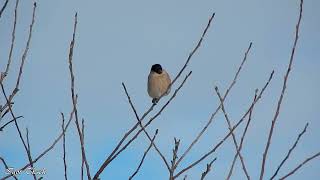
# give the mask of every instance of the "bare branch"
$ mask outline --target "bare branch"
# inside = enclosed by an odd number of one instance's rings
[[[262,89],[255,101],[253,101],[251,105],[247,111],[243,116],[230,131],[226,136],[207,153],[205,154],[199,159],[192,163],[188,166],[177,173],[174,177],[175,178],[176,178],[188,170],[192,168],[199,163],[205,159],[219,148],[231,134],[244,120],[246,116],[250,113],[251,110],[255,105],[261,98],[263,93],[269,84],[273,76],[274,72],[273,70],[267,82]]]
[[[189,152],[192,148],[199,140],[204,133],[213,121],[214,118],[216,114],[217,114],[221,107],[221,106],[220,102],[219,105],[211,116],[208,122],[207,123],[197,136],[188,147],[186,150],[178,160],[175,166],[175,169],[183,159]],[[252,43],[250,43],[249,46],[246,51],[243,59],[236,73],[232,82],[229,86],[223,97],[223,101],[224,101],[234,85],[235,85],[236,81],[243,66],[247,59],[248,54],[252,46]]]
[[[74,108],[70,114],[69,120],[68,121],[63,131],[59,135],[49,147],[45,149],[42,153],[35,158],[34,158],[32,162],[27,164],[18,170],[22,171],[29,167],[32,164],[30,163],[34,164],[45,155],[51,150],[52,150],[59,141],[63,136],[63,135],[66,131],[70,124],[73,118],[74,112]],[[9,175],[8,175],[0,179],[0,180],[4,180],[12,176],[12,174],[11,174]],[[76,100],[77,102],[77,99]]]
[[[147,154],[151,148],[154,141],[158,133],[158,129],[157,129],[154,135],[150,144],[147,149],[144,153],[142,158],[137,168],[133,174],[129,177],[129,180],[133,179],[133,177],[137,174],[141,167]]]
[[[215,90],[219,98],[221,104],[221,108],[222,110],[228,125],[228,127],[231,133],[234,144],[235,145],[236,151],[240,158],[242,166],[242,168],[248,180],[250,180],[250,177],[248,172],[247,171],[245,164],[244,159],[241,153],[240,152],[238,144],[235,136],[233,132],[231,132],[232,126],[228,116],[225,109],[223,101],[222,96],[221,96],[217,86],[216,85]],[[249,112],[249,115],[252,110],[252,108]]]
[[[2,107],[4,109],[11,104],[13,98],[17,93],[19,90],[19,86],[23,71],[24,64],[26,59],[30,44],[33,30],[34,23],[35,21],[36,3],[34,2],[33,6],[32,21],[29,27],[29,31],[28,38],[26,45],[26,46],[23,53],[19,70],[19,73],[17,79],[16,85],[8,99],[10,100]],[[2,75],[2,78],[0,82],[1,84],[5,75]],[[17,7],[17,4],[16,5]],[[11,60],[10,61],[11,63]]]
[[[276,110],[276,112],[273,118],[269,133],[268,138],[265,149],[263,154],[263,158],[261,168],[260,176],[260,180],[263,180],[264,173],[267,156],[273,133],[276,121],[280,112],[280,109],[285,92],[287,84],[288,77],[291,70],[294,57],[295,49],[297,44],[299,33],[299,29],[302,16],[303,2],[303,0],[301,0],[300,3],[300,9],[299,18],[296,27],[295,37],[293,46],[287,71],[284,77],[283,88],[282,86],[281,94],[279,98]]]
[[[244,131],[242,135],[239,147],[239,151],[237,151],[235,155],[230,169],[228,175],[226,179],[229,180],[231,178],[233,169],[236,161],[239,154],[238,152],[240,152],[242,148],[245,136],[251,121],[252,113],[253,109],[253,107],[249,113],[249,117]],[[255,92],[254,101],[255,101],[257,97],[258,90],[257,88]]]
[[[0,122],[2,120],[9,111],[9,108],[6,109],[6,111],[4,108],[0,107],[0,115],[1,113]],[[15,103],[12,102],[10,102],[10,106],[11,106]],[[5,112],[3,114],[2,112],[5,110]],[[6,105],[8,104],[4,104]],[[8,106],[6,106],[6,107],[7,107]]]
[[[0,131],[3,131],[4,128],[11,123],[20,118],[23,118],[23,116],[20,116],[16,117],[16,119],[13,119],[8,122],[1,127],[0,126]]]
[[[297,145],[300,139],[306,131],[308,126],[308,123],[307,123],[304,128],[303,130],[298,136],[295,142],[288,152],[286,156],[282,161],[278,167],[276,171],[270,179],[271,180],[275,178],[275,177],[278,173],[280,169],[286,161],[290,156],[290,155]]]
[[[63,156],[64,170],[64,174],[65,180],[69,179],[67,177],[67,168],[66,157],[66,153],[65,138],[65,134],[64,130],[65,126],[65,118],[63,113],[61,112],[62,121],[62,125],[61,128],[62,126],[63,138]]]
[[[4,165],[7,170],[9,167],[5,161],[1,156],[0,159]],[[17,180],[19,179],[15,176],[12,177]]]
[[[285,179],[290,176],[292,175],[304,165],[308,162],[319,156],[320,156],[320,152],[317,153],[310,157],[305,160],[290,172],[286,175],[280,178],[279,180],[281,180]]]
[[[17,117],[15,116],[11,107],[12,106],[8,106],[10,111],[10,113],[12,117],[14,120],[15,125],[19,135],[20,139],[27,154],[28,159],[30,163],[30,165],[33,165],[30,153],[29,152],[27,145],[23,137],[19,126],[17,121]],[[4,88],[2,82],[0,82],[1,87],[2,91],[3,94],[7,102],[7,104],[10,104],[9,100],[7,96]]]
[[[27,43],[25,49],[23,53],[20,67],[18,76],[15,89],[19,90],[19,86],[21,78],[23,71],[24,64],[26,59],[30,44],[32,36],[34,22],[35,22],[36,3],[34,1],[33,8],[32,21],[29,28],[29,33]]]
[[[173,179],[175,169],[174,169],[176,161],[178,157],[178,153],[180,142],[180,138],[178,141],[175,137],[174,140],[175,145],[173,150],[171,151],[173,151],[172,156],[171,166],[169,170],[169,180],[174,180],[174,177]]]
[[[158,153],[165,164],[168,170],[170,171],[170,168],[168,163],[166,159],[157,146],[153,140],[152,142],[152,139],[148,132],[145,129],[143,125],[140,120],[139,115],[138,115],[136,110],[134,106],[130,96],[129,96],[128,92],[124,83],[122,83],[122,85],[124,89],[126,95],[129,103],[132,109],[139,124],[141,128],[146,135],[152,145],[153,145],[157,152]]]
[[[74,81],[75,77],[73,71],[73,66],[72,62],[73,56],[73,52],[75,41],[75,36],[77,25],[77,14],[76,12],[74,19],[75,17],[73,33],[72,39],[70,43],[69,54],[69,66],[71,81],[71,90],[73,107],[75,111],[75,122],[77,129],[80,141],[82,156],[83,160],[84,160],[87,172],[88,179],[91,180],[90,170],[89,169],[89,165],[86,158],[85,149],[83,139],[83,135],[82,137],[81,132],[78,117],[78,113],[76,103],[76,95],[74,89]]]
[[[9,0],[6,0],[6,1],[2,7],[0,11],[0,19],[2,15],[2,14],[6,8]]]
[[[81,170],[81,180],[83,180],[84,170],[84,163],[85,163],[83,158],[82,157]],[[81,132],[83,140],[84,142],[84,119],[82,119],[82,128]]]
[[[29,132],[28,128],[26,128],[26,132],[27,146],[27,151],[29,159],[30,165],[33,170],[34,167],[32,161],[31,150],[29,140]],[[34,179],[35,180],[37,180],[36,175],[33,173],[31,173]]]
[[[201,45],[202,42],[208,30],[215,15],[215,13],[213,13],[209,19],[207,25],[204,30],[201,36],[201,37],[198,42],[194,49],[192,50],[187,59],[187,60],[182,68],[177,75],[173,80],[171,84],[168,89],[170,89],[170,88],[176,81],[181,75],[183,71],[184,71],[192,57]],[[166,94],[165,92],[164,94]]]
[[[201,175],[201,180],[204,180],[206,176],[211,170],[211,165],[212,167],[213,162],[215,162],[217,158],[214,158],[208,165],[207,163],[206,169]]]
[[[7,75],[8,73],[11,62],[12,56],[15,40],[15,36],[17,20],[17,16],[19,0],[16,0],[14,12],[14,17],[13,28],[11,36],[12,36],[11,39],[11,44],[8,57],[8,60],[5,71],[2,74],[1,72],[0,82],[2,82]],[[1,16],[1,15],[5,7],[7,6],[8,0],[7,0],[4,5],[0,13],[0,18]]]

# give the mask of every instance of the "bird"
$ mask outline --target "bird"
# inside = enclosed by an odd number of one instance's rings
[[[163,95],[167,95],[170,93],[170,89],[171,81],[169,74],[164,70],[160,64],[156,64],[152,65],[150,72],[148,76],[148,85],[147,90],[149,95],[152,99],[152,103],[155,104],[159,101],[159,98]]]

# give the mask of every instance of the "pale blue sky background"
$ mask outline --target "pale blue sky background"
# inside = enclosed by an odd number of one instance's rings
[[[259,176],[263,150],[282,84],[283,78],[289,59],[293,42],[295,25],[298,17],[299,0],[278,0],[260,1],[250,0],[238,1],[206,0],[200,1],[180,0],[146,1],[113,1],[41,0],[38,4],[31,48],[28,55],[20,91],[15,100],[15,115],[24,115],[24,119],[19,121],[22,128],[29,127],[33,157],[37,155],[54,140],[60,132],[61,126],[60,111],[69,114],[71,109],[70,84],[67,60],[69,43],[71,39],[74,13],[78,12],[78,28],[74,56],[74,65],[76,77],[76,90],[79,95],[78,106],[80,117],[86,119],[86,148],[92,174],[94,174],[120,138],[136,121],[121,87],[121,82],[125,82],[140,115],[150,106],[151,101],[146,92],[146,82],[150,67],[153,63],[160,63],[173,77],[178,72],[201,34],[212,12],[216,12],[216,16],[201,47],[193,58],[186,71],[192,70],[193,74],[174,101],[148,129],[151,135],[157,127],[159,134],[156,142],[169,160],[173,146],[173,137],[181,138],[181,148],[182,152],[204,125],[219,102],[213,88],[217,84],[223,93],[233,77],[246,49],[252,40],[253,45],[250,55],[239,80],[226,101],[226,108],[234,124],[240,118],[251,102],[255,88],[261,88],[272,70],[276,70],[274,79],[260,102],[255,109],[251,126],[248,133],[243,153],[250,174],[254,180]],[[320,61],[320,0],[305,0],[300,35],[292,72],[289,79],[287,91],[275,131],[266,166],[266,178],[270,177],[306,123],[310,123],[309,129],[279,174],[284,175],[304,159],[320,150],[319,112],[320,102]],[[101,176],[102,179],[127,179],[135,169],[144,151],[149,144],[143,133],[124,153],[107,168]],[[25,44],[32,11],[32,0],[21,0],[19,8],[15,49],[10,74],[5,84],[8,92],[12,90],[17,73],[17,68]],[[218,158],[207,179],[225,179],[234,154],[234,146],[230,138],[219,150],[202,163],[188,173],[188,179],[198,179],[207,162],[215,157]],[[25,165],[27,160],[14,126],[10,126],[0,133],[0,155],[6,158],[8,164],[17,168]],[[228,131],[224,117],[220,112],[215,121],[200,141],[181,165],[184,166],[209,150]],[[81,157],[76,128],[73,123],[67,134],[67,150],[68,172],[70,179],[79,179]],[[2,71],[7,60],[13,19],[14,0],[10,0],[8,7],[0,20],[0,66]],[[58,143],[54,149],[35,166],[48,169],[44,179],[63,179],[62,144]],[[160,180],[169,177],[166,169],[156,152],[152,149],[136,179]],[[307,165],[289,179],[319,179],[320,158]],[[239,161],[232,179],[245,179]],[[5,169],[0,166],[1,178]],[[238,137],[244,127],[237,131]],[[21,179],[32,179],[29,175]],[[164,98],[159,105],[168,99]]]

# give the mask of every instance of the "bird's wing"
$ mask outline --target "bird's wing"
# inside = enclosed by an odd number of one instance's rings
[[[166,95],[168,95],[170,92],[171,88],[167,89],[169,88],[167,87],[169,87],[171,83],[171,79],[168,73],[164,70],[163,71],[163,79],[162,77],[164,88],[165,86],[165,91],[163,92],[167,91]],[[166,90],[168,89],[168,91]]]

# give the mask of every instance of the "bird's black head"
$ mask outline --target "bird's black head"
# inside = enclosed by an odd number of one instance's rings
[[[161,65],[159,64],[154,64],[153,66],[152,64],[151,71],[155,72],[159,74],[161,74],[163,70],[162,69]]]

